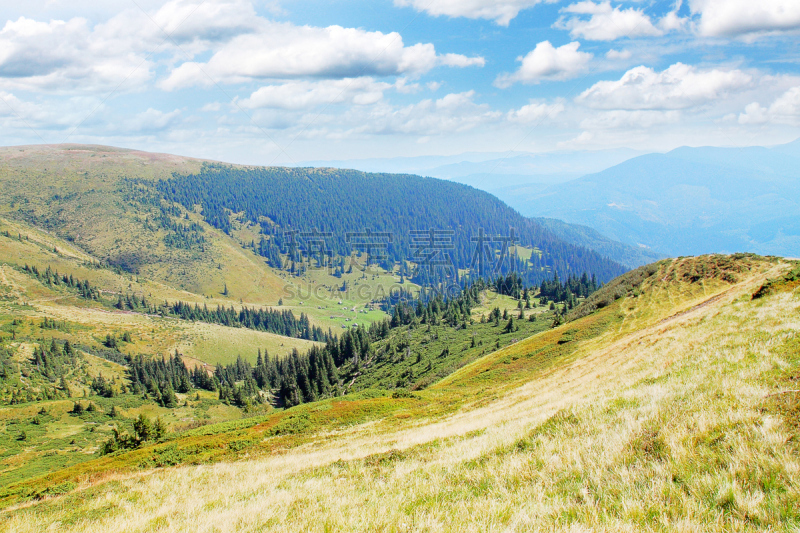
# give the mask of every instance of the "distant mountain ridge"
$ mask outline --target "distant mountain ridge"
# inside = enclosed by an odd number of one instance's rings
[[[478,189],[493,193],[498,189],[509,186],[531,183],[550,184],[565,182],[587,174],[600,171],[644,153],[640,151],[625,148],[593,151],[568,151],[548,153],[535,153],[511,151],[505,152],[466,153],[448,156],[427,156],[315,161],[304,162],[300,166],[328,167],[382,173],[413,174],[449,180],[472,186]]]
[[[800,141],[772,148],[755,147],[739,148],[679,148],[665,154],[650,154],[637,157],[600,172],[542,189],[535,187],[511,187],[497,195],[526,215],[550,217],[588,226],[613,239],[668,255],[691,255],[716,252],[725,253],[744,251],[797,257],[800,253]]]
[[[658,253],[646,247],[629,245],[611,239],[587,226],[567,223],[561,220],[541,217],[532,217],[535,221],[542,225],[564,240],[587,247],[606,257],[611,258],[631,268],[645,265],[656,261],[665,258],[665,254]]]

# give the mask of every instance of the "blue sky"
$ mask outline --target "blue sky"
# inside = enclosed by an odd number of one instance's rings
[[[301,161],[511,151],[549,152],[627,147],[661,152],[682,145],[742,146],[779,144],[800,137],[800,7],[798,0],[573,1],[531,0],[382,0],[378,1],[236,0],[31,0],[0,9],[5,24],[0,32],[0,142],[5,145],[71,142],[106,144],[255,164],[295,164]]]

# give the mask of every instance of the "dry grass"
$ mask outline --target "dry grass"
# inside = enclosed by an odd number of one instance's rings
[[[576,355],[477,408],[466,408],[443,418],[403,423],[383,421],[320,435],[308,444],[270,456],[231,463],[161,470],[85,487],[74,494],[7,513],[1,523],[7,531],[366,531],[529,531],[537,530],[608,531],[673,530],[680,531],[787,530],[798,525],[800,463],[781,418],[764,410],[765,374],[791,364],[784,347],[800,330],[798,295],[784,292],[754,303],[748,297],[769,272],[761,271],[730,289],[705,287],[707,297],[722,294],[703,307],[692,309],[703,297],[685,287],[653,298],[628,299],[619,303],[626,311],[616,331],[581,342]],[[449,385],[473,375],[465,369]],[[662,301],[673,297],[673,308]]]

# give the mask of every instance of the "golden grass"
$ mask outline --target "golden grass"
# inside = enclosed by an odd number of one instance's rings
[[[304,446],[239,462],[160,470],[86,486],[72,494],[6,513],[0,523],[8,531],[276,531],[508,531],[549,530],[598,531],[673,530],[677,531],[780,530],[797,526],[800,479],[800,462],[779,417],[764,411],[765,373],[789,364],[783,346],[800,331],[799,295],[784,292],[754,303],[748,296],[777,267],[763,268],[731,289],[673,290],[657,298],[623,299],[618,309],[627,309],[616,330],[578,342],[576,354],[523,380],[523,384],[507,391],[494,387],[496,398],[436,419],[374,422],[318,435]],[[468,366],[431,395],[440,394],[475,375]]]
[[[203,323],[193,323],[170,318],[151,317],[143,314],[104,309],[97,303],[83,300],[66,290],[47,287],[30,276],[15,269],[26,264],[38,266],[42,271],[49,266],[63,274],[71,274],[78,279],[88,279],[93,285],[101,288],[106,298],[113,300],[116,294],[132,293],[146,296],[151,303],[177,300],[208,305],[213,308],[217,304],[239,308],[241,304],[224,299],[206,299],[199,295],[179,290],[129,274],[119,274],[109,270],[92,268],[85,263],[94,259],[86,255],[68,255],[60,250],[69,251],[68,244],[22,223],[0,219],[0,226],[15,228],[32,237],[30,241],[0,236],[0,283],[0,315],[4,312],[10,316],[25,317],[36,322],[45,317],[67,322],[79,330],[80,335],[71,336],[49,331],[48,336],[69,338],[74,342],[84,342],[93,336],[99,342],[109,333],[119,337],[126,330],[134,336],[134,344],[125,348],[128,353],[144,353],[162,356],[176,351],[211,365],[234,362],[239,355],[255,363],[257,349],[265,349],[275,356],[283,356],[295,349],[304,352],[314,343],[304,340],[285,337],[270,333]],[[21,310],[9,306],[27,304],[28,308]],[[54,252],[51,246],[53,242],[59,253]],[[47,246],[39,245],[46,240]]]

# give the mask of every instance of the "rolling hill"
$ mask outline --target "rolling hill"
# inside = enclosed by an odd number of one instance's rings
[[[598,173],[542,190],[519,187],[498,195],[525,215],[551,217],[593,228],[609,238],[671,256],[742,251],[789,256],[800,256],[800,203],[800,146],[797,141],[780,147],[712,148],[680,148],[665,154],[650,154],[637,157]]]
[[[587,249],[564,241],[483,192],[440,180],[317,169],[251,168],[106,147],[76,146],[9,147],[0,151],[0,384],[0,485],[12,484],[78,465],[112,449],[129,449],[151,439],[139,418],[158,421],[159,431],[184,432],[216,422],[234,423],[293,405],[357,393],[377,386],[389,390],[422,389],[491,351],[549,327],[592,290],[625,268]],[[470,277],[470,232],[482,227],[490,237],[513,227],[525,245],[509,245],[513,266],[522,268],[522,275],[507,276],[508,286],[471,277],[469,295],[459,295]],[[428,275],[404,237],[417,228],[447,230],[453,256],[450,296],[414,296]],[[366,253],[348,241],[348,231],[369,229],[399,237],[388,243],[385,256],[368,265]],[[291,237],[305,230],[329,233],[329,253],[316,256],[292,245]],[[559,273],[567,283],[548,281],[547,294],[535,294],[537,284]],[[401,308],[390,297],[394,293],[412,302]],[[319,269],[318,260],[332,260]]]
[[[437,253],[412,247],[411,231],[445,232],[447,250],[456,269],[469,268],[473,254],[471,239],[481,227],[489,237],[508,235],[513,227],[520,244],[538,252],[526,258],[525,270],[534,282],[558,272],[561,277],[590,271],[604,282],[623,272],[625,268],[588,249],[561,240],[536,222],[527,220],[495,198],[480,191],[446,181],[416,177],[318,169],[250,168],[216,164],[173,156],[102,147],[71,146],[7,147],[0,154],[0,216],[21,220],[67,240],[106,263],[197,294],[219,294],[226,285],[236,298],[251,302],[276,303],[286,283],[259,253],[277,258],[273,245],[280,244],[280,253],[289,254],[294,243],[281,241],[291,232],[331,231],[329,246],[341,260],[360,249],[357,244],[347,242],[347,234],[366,231],[389,233],[388,251],[392,262],[422,262],[418,257]],[[313,246],[300,241],[297,250]],[[372,209],[362,209],[368,199]],[[260,246],[266,236],[266,250]]]
[[[740,254],[664,260],[620,277],[576,309],[569,322],[489,353],[424,390],[403,396],[370,389],[349,397],[324,400],[232,424],[205,427],[137,450],[100,458],[6,490],[5,505],[38,495],[37,499],[8,508],[0,518],[5,529],[36,532],[54,524],[62,531],[146,530],[243,531],[287,530],[546,529],[760,531],[797,525],[796,410],[797,336],[798,264]]]
[[[623,255],[627,250],[589,230],[546,219],[528,220],[486,193],[441,180],[335,170],[240,167],[108,148],[78,147],[7,148],[0,178],[0,351],[0,529],[17,531],[184,530],[200,531],[465,529],[682,528],[761,530],[797,522],[796,413],[798,262],[743,253],[660,260],[612,278],[623,267],[588,249],[589,245]],[[438,277],[420,268],[424,256],[400,238],[389,242],[380,258],[350,247],[349,227],[359,235],[405,235],[420,227],[449,229],[453,270]],[[477,229],[500,235],[514,227],[520,244],[508,248],[519,271],[486,280],[472,274],[471,238]],[[423,292],[420,283],[458,282],[456,292]],[[315,255],[292,238],[328,238]],[[398,299],[379,291],[390,285],[400,292]],[[457,501],[465,513],[450,512]]]

